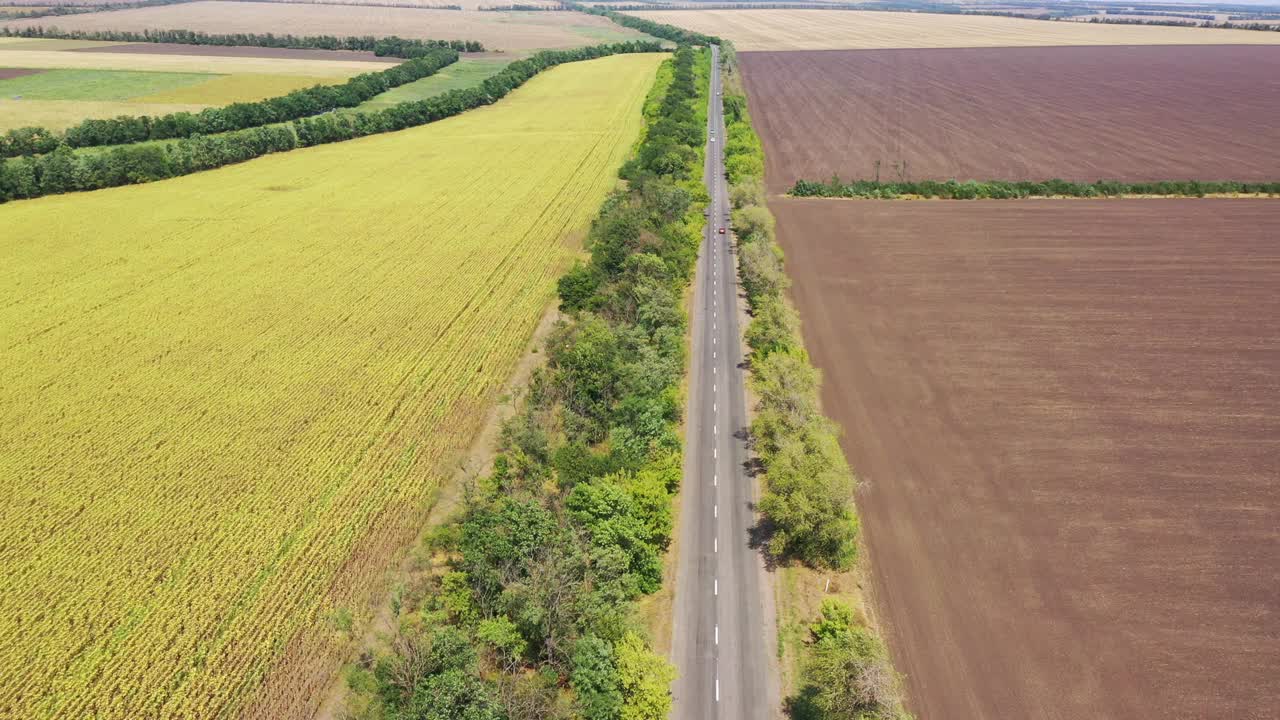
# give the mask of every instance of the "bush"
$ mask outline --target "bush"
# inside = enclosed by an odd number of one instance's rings
[[[758,175],[747,177],[731,186],[729,192],[730,200],[734,210],[748,206],[764,206],[766,198],[763,183]]]
[[[742,283],[753,311],[758,309],[759,305],[767,299],[780,296],[789,286],[789,280],[783,268],[781,251],[776,244],[761,240],[740,244],[739,263],[739,271]]]
[[[746,206],[731,212],[732,225],[736,234],[741,237],[747,237],[753,240],[758,239],[772,243],[775,238],[775,221],[771,213],[763,206]]]
[[[1139,195],[1203,197],[1208,194],[1280,194],[1280,182],[1245,183],[1232,181],[1210,182],[1189,180],[1130,183],[1102,180],[1092,183],[1077,183],[1054,179],[1043,181],[946,181],[880,182],[872,180],[842,181],[835,177],[824,183],[806,180],[798,180],[789,193],[798,197],[832,197],[878,199],[894,199],[905,195],[958,200],[983,199],[1021,199],[1035,197],[1071,197],[1088,198]]]

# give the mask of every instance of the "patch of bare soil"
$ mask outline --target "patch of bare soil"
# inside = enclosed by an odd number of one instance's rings
[[[46,72],[42,69],[10,68],[0,68],[0,80],[8,79],[26,76]]]

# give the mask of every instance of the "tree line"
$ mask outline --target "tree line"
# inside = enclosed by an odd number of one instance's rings
[[[666,720],[670,710],[669,686],[675,674],[667,660],[652,651],[634,611],[634,601],[659,589],[673,527],[672,498],[682,479],[681,384],[686,367],[684,294],[693,276],[707,196],[699,181],[709,53],[683,46],[663,65],[646,105],[646,130],[640,145],[618,174],[628,182],[607,199],[588,232],[589,258],[561,278],[558,291],[565,316],[545,344],[546,365],[536,372],[515,416],[504,424],[492,472],[466,487],[458,516],[435,532],[429,543],[436,565],[398,602],[399,628],[391,652],[369,658],[352,674],[351,686],[363,689],[349,708],[354,718],[517,720],[583,718],[587,720]]]
[[[142,31],[106,30],[61,30],[56,27],[35,26],[23,28],[0,28],[0,36],[51,39],[63,39],[142,43],[168,43],[204,46],[236,46],[299,49],[343,50],[372,52],[376,55],[409,59],[421,56],[437,48],[450,48],[459,52],[482,52],[486,49],[482,43],[472,40],[403,39],[398,37],[350,36],[305,36],[247,33],[216,34],[182,29],[150,29]]]
[[[1150,20],[1107,17],[1089,17],[1086,22],[1100,24],[1169,26],[1180,27],[1193,27],[1215,29],[1227,29],[1280,32],[1280,25],[1274,25],[1263,23],[1238,23],[1228,22],[1216,23],[1209,21],[1199,22],[1174,20],[1176,19],[1162,20]]]
[[[575,2],[564,1],[563,5],[568,8],[583,13],[605,17],[615,23],[673,43],[706,46],[714,44],[721,44],[721,39],[715,36],[708,35],[614,11],[610,8],[582,5]]]
[[[1105,14],[1117,14],[1141,16],[1170,17],[1212,21],[1216,20],[1216,15],[1195,13],[1148,10],[1122,9],[1112,9],[1101,10]]]
[[[457,61],[460,56],[456,50],[436,46],[419,57],[381,71],[360,74],[339,85],[313,87],[296,90],[285,95],[254,102],[244,102],[195,112],[180,112],[159,116],[120,116],[108,119],[88,119],[60,133],[37,127],[13,129],[0,138],[0,158],[47,153],[62,145],[74,148],[115,145],[207,135],[273,124],[356,106],[387,90],[424,78]]]
[[[810,362],[800,335],[798,315],[785,295],[789,282],[784,269],[782,252],[775,240],[774,218],[764,204],[764,151],[752,127],[745,94],[736,83],[728,83],[724,94],[726,171],[731,184],[732,222],[737,241],[739,275],[752,318],[744,334],[750,351],[751,383],[758,401],[750,435],[763,469],[764,489],[759,504],[767,534],[767,550],[781,562],[798,562],[814,568],[849,570],[857,561],[859,522],[853,499],[856,482],[839,445],[837,427],[823,415],[819,403],[820,376]],[[856,718],[864,720],[908,720],[902,705],[900,683],[883,644],[869,627],[856,622],[854,611],[843,603],[828,598],[801,651],[800,691],[785,701],[790,717],[817,720]],[[731,47],[722,47],[726,74],[736,74],[736,60]]]
[[[155,181],[232,164],[273,153],[410,128],[459,114],[467,110],[496,102],[541,71],[563,63],[596,58],[614,54],[659,51],[657,43],[629,42],[565,50],[543,51],[513,63],[474,88],[452,90],[424,100],[405,102],[382,110],[339,115],[332,113],[292,121],[211,135],[196,135],[174,141],[130,144],[106,149],[72,150],[65,142],[46,154],[13,158],[0,163],[0,202],[66,192],[89,190]]]
[[[1100,181],[1089,183],[1070,182],[1058,179],[1043,181],[938,181],[928,180],[912,181],[842,180],[834,176],[826,182],[798,180],[789,192],[792,196],[879,199],[891,199],[907,196],[963,200],[976,199],[1018,199],[1044,197],[1098,198],[1137,195],[1191,197],[1226,194],[1280,195],[1280,182],[1198,181],[1194,180],[1142,182]]]

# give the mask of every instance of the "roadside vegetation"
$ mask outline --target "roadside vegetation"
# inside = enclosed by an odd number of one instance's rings
[[[330,113],[212,135],[196,135],[165,143],[151,142],[123,145],[102,152],[90,147],[76,152],[64,142],[46,154],[13,158],[0,165],[0,202],[62,193],[149,182],[198,172],[270,154],[420,126],[498,101],[538,73],[561,64],[625,53],[659,52],[660,47],[654,42],[629,42],[567,50],[543,51],[510,64],[475,87],[448,91],[430,99],[404,102],[382,110],[344,114]],[[33,144],[43,140],[19,129],[6,135],[6,143]],[[426,56],[409,62],[432,64],[449,58]],[[441,49],[437,52],[456,58],[456,51]]]
[[[627,183],[606,200],[588,235],[589,258],[562,277],[557,286],[564,318],[545,345],[547,365],[536,372],[517,414],[505,424],[492,472],[466,487],[458,518],[436,530],[429,542],[431,568],[397,602],[397,632],[387,651],[366,656],[347,676],[354,693],[347,716],[367,720],[586,718],[590,720],[663,720],[669,713],[673,666],[653,651],[633,602],[659,589],[672,529],[672,498],[682,478],[681,389],[686,363],[684,294],[692,277],[707,198],[701,180],[709,51],[683,46],[662,67],[643,112],[647,130],[633,157],[618,173]]]
[[[796,197],[815,197],[885,199],[912,197],[966,200],[973,199],[1013,199],[1065,197],[1076,198],[1101,198],[1135,196],[1201,197],[1212,195],[1280,195],[1280,182],[1182,181],[1137,182],[1099,181],[1092,183],[1077,183],[1055,179],[1042,182],[1016,181],[913,181],[841,180],[834,176],[826,182],[798,180],[789,193]]]
[[[750,433],[763,470],[763,492],[759,503],[768,551],[779,564],[836,573],[853,571],[858,557],[859,525],[854,501],[855,479],[838,444],[838,430],[819,408],[819,372],[811,365],[800,335],[798,316],[785,294],[788,285],[781,248],[775,242],[773,217],[765,205],[763,148],[752,127],[732,48],[723,45],[725,74],[726,168],[731,185],[732,222],[738,245],[739,272],[752,317],[744,335],[750,350],[751,386],[757,401]],[[787,616],[791,607],[803,604],[789,578],[780,578],[780,654],[792,653],[800,674],[786,702],[789,715],[799,720],[906,718],[900,697],[900,683],[884,647],[865,618],[848,603],[832,596],[822,600],[820,614],[807,626]],[[801,582],[817,582],[816,573]]]

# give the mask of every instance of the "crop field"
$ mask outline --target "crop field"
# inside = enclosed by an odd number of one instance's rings
[[[555,293],[555,282],[638,137],[642,104],[663,55],[620,55],[551,69],[494,105],[416,129],[312,148],[153,184],[9,203],[0,212],[0,448],[0,472],[7,500],[0,508],[0,717],[231,717],[242,711],[266,681],[274,691],[254,706],[261,718],[306,717],[337,665],[342,611],[361,612],[393,555],[415,535],[433,492],[474,435]]]
[[[273,97],[313,85],[340,83],[352,75],[386,68],[397,61],[352,53],[332,53],[327,57],[313,55],[318,51],[303,51],[301,56],[281,56],[279,49],[217,48],[238,54],[212,52],[191,54],[192,46],[183,46],[178,53],[162,52],[172,46],[141,44],[87,44],[71,41],[8,38],[0,44],[0,130],[33,125],[59,130],[87,119],[132,115],[158,115]]]
[[[1280,703],[1280,564],[1280,284],[1280,202],[1265,199],[1203,200],[850,201],[775,199],[774,210],[808,347],[825,377],[823,405],[844,428],[843,447],[865,484],[860,502],[877,598],[914,711],[921,718],[1142,717],[1268,717]]]
[[[248,57],[219,55],[208,52],[197,54],[195,47],[180,53],[157,53],[119,52],[122,43],[114,43],[108,48],[95,48],[96,43],[77,41],[12,38],[0,38],[0,67],[18,67],[60,69],[89,69],[166,72],[197,72],[221,74],[244,73],[333,77],[346,77],[395,64],[400,61],[383,58],[376,62],[335,53],[336,59],[273,57],[270,48]]]
[[[55,26],[68,30],[132,30],[180,28],[215,33],[291,33],[297,35],[394,35],[413,38],[478,40],[492,50],[520,50],[576,47],[598,43],[648,38],[642,34],[616,25],[606,18],[566,11],[498,12],[473,12],[408,8],[292,3],[221,2],[209,1],[58,17]],[[40,18],[2,23],[12,28],[54,24]]]
[[[208,74],[190,73],[141,72],[136,71],[59,69],[0,81],[0,97],[19,96],[30,99],[57,100],[125,100],[141,96],[165,92],[207,81],[211,78]]]
[[[450,90],[474,87],[503,69],[512,61],[505,58],[490,58],[486,57],[474,58],[464,57],[457,62],[432,75],[387,91],[378,95],[350,110],[340,110],[339,112],[360,112],[383,109],[402,102],[426,99]]]
[[[439,8],[446,5],[458,5],[466,11],[473,11],[486,8],[503,7],[509,7],[513,5],[547,7],[559,7],[560,3],[556,0],[471,0],[287,0],[288,2],[304,4],[347,5],[372,6],[417,6],[427,9]]]
[[[35,126],[55,130],[64,129],[78,124],[87,119],[103,119],[126,115],[161,115],[177,112],[196,112],[209,106],[204,104],[162,103],[142,103],[111,101],[58,101],[30,100],[16,101],[0,98],[0,132],[23,127]]]
[[[873,178],[878,161],[881,179],[1040,180],[1055,178],[1087,182],[1100,180],[1275,180],[1280,175],[1280,46],[1208,46],[1204,47],[1024,48],[741,53],[740,60],[756,127],[765,145],[769,188],[783,193],[798,179],[825,180],[836,172],[844,178]]]
[[[162,55],[185,55],[215,57],[240,57],[275,58],[301,60],[355,60],[386,64],[396,62],[394,58],[380,57],[369,51],[360,51],[242,46],[198,45],[171,43],[138,42],[134,43],[113,43],[109,45],[86,48],[98,52]]]
[[[1280,33],[1176,27],[1151,27],[1058,22],[989,16],[970,16],[901,12],[869,12],[830,10],[685,10],[627,11],[634,16],[724,37],[734,42],[739,51],[772,50],[867,49],[957,47],[1249,44],[1280,44]]]

